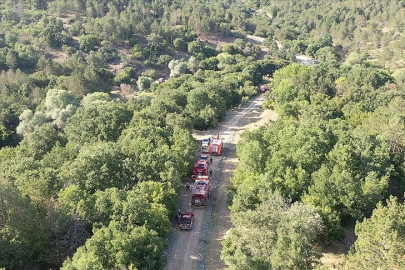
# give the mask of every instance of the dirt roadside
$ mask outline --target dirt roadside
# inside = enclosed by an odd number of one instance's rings
[[[240,132],[253,129],[268,122],[270,120],[277,120],[277,115],[274,111],[268,110],[265,111],[260,108],[263,101],[262,95],[258,95],[243,105],[238,109],[228,112],[224,120],[216,129],[206,132],[200,132],[193,134],[199,140],[210,135],[218,133],[224,138],[224,143],[225,149],[222,156],[214,157],[212,167],[214,171],[211,183],[211,191],[209,205],[203,209],[195,209],[191,208],[190,201],[191,193],[183,189],[180,197],[179,206],[182,211],[192,211],[196,217],[192,231],[181,231],[175,227],[169,240],[170,246],[167,252],[167,257],[166,270],[217,269],[221,269],[225,268],[225,264],[220,258],[220,254],[222,247],[221,242],[229,229],[231,228],[230,213],[227,203],[228,196],[227,189],[230,184],[230,178],[233,174],[238,162],[236,155],[235,146],[239,138]]]

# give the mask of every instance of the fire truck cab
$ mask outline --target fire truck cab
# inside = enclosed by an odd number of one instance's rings
[[[191,205],[194,207],[204,207],[207,205],[210,188],[210,178],[207,176],[197,176],[193,186],[191,198]]]
[[[193,174],[196,175],[207,175],[208,173],[208,160],[204,159],[199,159],[194,165]]]

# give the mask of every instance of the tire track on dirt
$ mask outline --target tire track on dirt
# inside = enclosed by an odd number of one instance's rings
[[[220,260],[221,242],[225,232],[231,228],[231,224],[227,202],[227,189],[230,184],[230,179],[237,164],[235,146],[238,139],[238,134],[249,126],[267,119],[277,118],[276,114],[273,112],[271,117],[264,113],[272,111],[262,111],[261,106],[263,100],[260,94],[246,103],[236,110],[228,112],[223,122],[216,129],[194,136],[199,140],[205,137],[219,133],[224,139],[224,144],[225,148],[222,156],[214,157],[211,167],[214,170],[211,183],[211,192],[207,208],[200,209],[192,208],[190,204],[191,192],[187,191],[183,188],[180,195],[179,204],[181,211],[190,211],[194,213],[194,223],[192,231],[181,231],[175,226],[169,241],[170,246],[166,252],[167,256],[167,262],[164,270],[219,269],[225,267],[224,262]]]

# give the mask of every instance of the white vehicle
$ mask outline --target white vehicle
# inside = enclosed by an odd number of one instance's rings
[[[202,153],[208,153],[209,151],[209,145],[210,139],[203,139],[201,145],[201,149]]]

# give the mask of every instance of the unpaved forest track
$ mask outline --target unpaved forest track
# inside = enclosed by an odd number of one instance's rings
[[[194,213],[194,225],[192,231],[181,231],[175,226],[169,241],[170,246],[167,252],[167,261],[165,270],[222,269],[226,266],[220,258],[220,254],[222,247],[221,243],[226,233],[231,227],[230,214],[227,203],[227,189],[230,184],[230,178],[233,174],[238,162],[236,154],[235,148],[239,133],[245,130],[250,130],[264,124],[270,120],[277,120],[277,115],[274,111],[268,110],[265,111],[261,109],[263,98],[259,95],[242,105],[239,109],[228,112],[224,120],[216,129],[206,132],[201,132],[193,134],[199,140],[210,135],[218,133],[224,138],[224,144],[225,148],[222,156],[214,157],[213,163],[211,167],[214,171],[211,183],[211,190],[208,207],[199,209],[192,208],[190,204],[191,192],[182,189],[179,201],[179,208],[183,211],[190,211]]]

